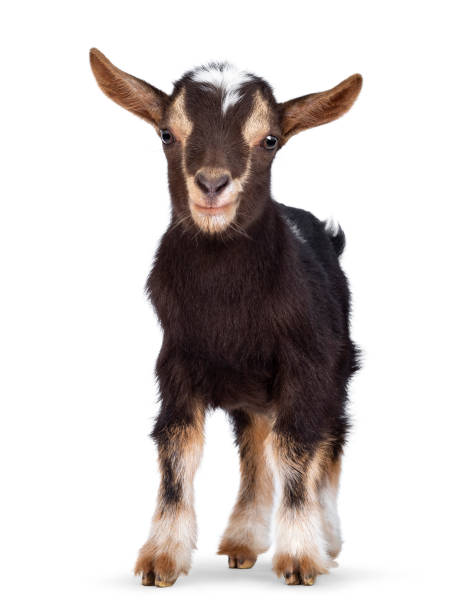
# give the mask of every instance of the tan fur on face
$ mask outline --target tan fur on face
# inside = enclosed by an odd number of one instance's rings
[[[267,102],[258,90],[255,94],[251,114],[247,119],[243,129],[243,137],[250,148],[257,145],[269,134],[270,128],[270,110]]]
[[[156,586],[165,586],[174,582],[180,573],[186,574],[190,568],[192,552],[196,543],[196,519],[194,509],[193,479],[201,457],[204,438],[204,406],[200,405],[196,410],[195,422],[189,426],[173,428],[169,433],[168,440],[160,447],[160,467],[166,459],[170,462],[175,479],[181,484],[181,498],[174,507],[169,507],[165,500],[162,485],[159,491],[156,511],[153,517],[149,538],[140,551],[135,569],[135,574],[143,574],[146,584],[150,584],[148,574],[153,575]],[[158,581],[165,584],[157,584]]]
[[[265,454],[265,444],[271,429],[271,423],[264,416],[256,415],[251,415],[251,423],[244,432],[240,444],[241,459],[240,463],[241,477],[240,487],[237,501],[219,547],[218,554],[223,554],[240,561],[255,561],[258,555],[269,547],[270,520],[273,500],[273,483],[271,469],[267,462]],[[235,566],[241,567],[240,563]]]
[[[187,114],[185,106],[185,92],[183,88],[172,104],[168,114],[168,126],[177,140],[182,143],[183,148],[185,148],[187,140],[192,132],[193,128],[193,123]]]

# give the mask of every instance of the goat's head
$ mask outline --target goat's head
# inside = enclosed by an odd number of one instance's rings
[[[161,138],[168,163],[169,182],[174,212],[178,221],[212,234],[225,232],[230,227],[243,228],[250,224],[260,213],[270,196],[270,168],[277,150],[293,135],[303,130],[334,120],[349,110],[361,90],[362,78],[357,73],[328,91],[308,95],[280,104],[275,101],[271,88],[264,80],[251,74],[238,71],[228,64],[210,64],[186,73],[175,85],[172,94],[168,95],[145,82],[118,69],[97,48],[90,51],[91,66],[99,86],[114,101],[152,124]]]

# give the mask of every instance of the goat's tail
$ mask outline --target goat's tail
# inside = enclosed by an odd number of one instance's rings
[[[345,247],[346,241],[344,232],[341,227],[332,217],[326,220],[328,221],[323,222],[324,228],[333,246],[335,252],[338,257],[343,253]]]

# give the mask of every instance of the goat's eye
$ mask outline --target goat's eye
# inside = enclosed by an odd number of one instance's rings
[[[172,134],[169,130],[165,129],[166,130],[160,130],[160,134],[162,142],[167,145],[172,143],[174,142],[174,138]]]
[[[268,150],[273,150],[276,146],[278,141],[277,137],[276,137],[272,135],[268,135],[264,140],[263,143],[263,147]]]

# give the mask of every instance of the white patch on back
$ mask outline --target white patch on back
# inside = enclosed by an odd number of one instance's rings
[[[222,96],[222,113],[225,114],[229,107],[234,105],[241,99],[242,95],[240,89],[243,84],[251,80],[252,76],[249,73],[239,70],[230,64],[210,64],[199,68],[194,71],[191,76],[192,80],[205,85],[209,85],[221,90]]]
[[[299,241],[306,244],[307,240],[302,235],[300,230],[296,224],[288,218],[285,217],[285,220],[288,226]]]

